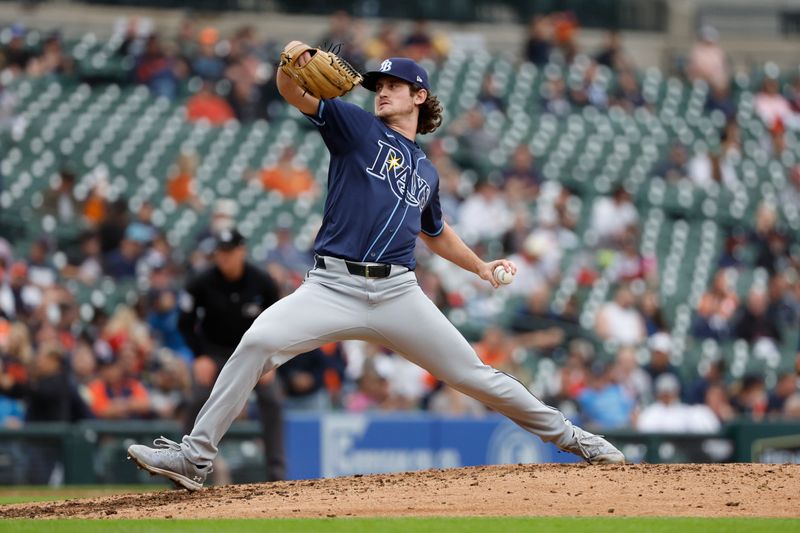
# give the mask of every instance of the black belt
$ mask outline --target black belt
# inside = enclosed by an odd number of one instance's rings
[[[391,265],[389,264],[365,265],[360,263],[344,260],[346,266],[348,271],[351,275],[356,275],[368,278],[387,278],[391,273]],[[315,258],[315,267],[319,269],[326,269],[324,257],[316,255]]]

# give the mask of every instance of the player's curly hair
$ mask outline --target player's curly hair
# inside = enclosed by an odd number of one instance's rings
[[[436,96],[428,92],[427,98],[419,107],[419,114],[417,128],[417,133],[422,134],[432,133],[442,124],[443,108]],[[423,89],[416,86],[412,86],[412,95]]]

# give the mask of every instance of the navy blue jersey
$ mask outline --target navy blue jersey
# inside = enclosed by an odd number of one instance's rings
[[[316,116],[307,116],[318,128],[331,155],[328,183],[328,193],[321,227],[315,242],[315,253],[357,261],[404,265],[412,270],[415,266],[414,251],[417,236],[420,231],[432,236],[438,235],[444,227],[439,199],[439,175],[418,145],[390,128],[375,116],[355,105],[335,99],[321,101]]]

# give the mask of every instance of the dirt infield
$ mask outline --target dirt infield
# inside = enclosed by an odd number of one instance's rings
[[[633,465],[619,466],[543,465],[492,466],[395,474],[215,487],[196,493],[173,491],[112,496],[53,503],[21,504],[0,507],[0,518],[260,518],[283,517],[422,516],[613,516],[800,517],[800,465],[771,465],[729,464],[725,465]]]

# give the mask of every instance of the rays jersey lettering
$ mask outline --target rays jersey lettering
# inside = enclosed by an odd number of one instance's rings
[[[427,182],[421,179],[415,167],[412,171],[411,165],[407,164],[401,150],[382,140],[378,140],[378,152],[371,166],[365,170],[370,175],[381,180],[386,180],[395,196],[399,199],[404,199],[408,204],[421,210],[425,207],[430,197],[431,189]]]
[[[315,253],[357,261],[376,262],[403,265],[412,270],[415,266],[414,251],[418,235],[422,232],[431,236],[439,235],[445,228],[439,198],[439,174],[417,144],[391,129],[377,117],[355,105],[338,99],[321,101],[317,114],[306,116],[318,129],[330,155],[327,190],[322,222],[314,244]]]

